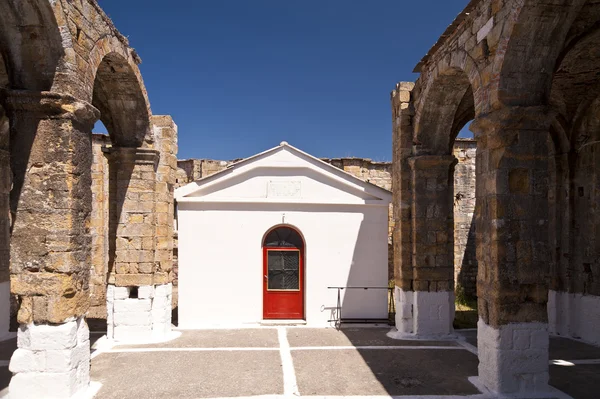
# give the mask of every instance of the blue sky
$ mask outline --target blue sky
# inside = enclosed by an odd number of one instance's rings
[[[154,114],[171,114],[179,128],[179,158],[201,158],[228,159],[246,157],[272,147],[284,140],[318,157],[366,157],[381,161],[391,159],[391,117],[389,94],[397,81],[413,81],[419,76],[411,71],[466,4],[468,0],[433,0],[414,2],[398,0],[174,0],[167,2],[152,0],[99,0],[100,4],[142,58],[141,70]]]

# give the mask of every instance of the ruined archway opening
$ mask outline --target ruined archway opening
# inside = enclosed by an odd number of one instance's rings
[[[55,73],[60,59],[63,55],[63,45],[51,3],[32,0],[4,1],[0,3],[0,47],[6,62],[5,71],[11,82],[10,89],[47,91],[51,90],[55,77]]]
[[[580,315],[596,315],[600,304],[600,213],[597,205],[600,200],[600,108],[600,30],[594,27],[591,15],[598,11],[589,1],[573,25],[555,70],[551,90],[551,103],[555,116],[550,132],[549,147],[549,245],[551,252],[550,289],[548,303],[549,328],[552,333],[568,336],[576,336],[595,343],[600,343],[594,332],[600,326],[591,324]]]
[[[469,311],[476,314],[475,287],[477,270],[475,261],[473,221],[475,201],[475,143],[471,140],[456,139],[460,131],[475,115],[475,98],[469,77],[460,68],[449,68],[438,75],[433,82],[424,82],[424,87],[416,86],[417,99],[411,157],[408,161],[411,169],[411,210],[412,238],[411,248],[412,270],[412,288],[415,296],[421,303],[412,320],[403,313],[400,318],[403,330],[412,327],[415,334],[452,334],[456,308],[456,298],[464,299],[465,295],[457,277],[467,275],[467,269],[471,270],[469,282],[471,286]],[[427,314],[429,309],[435,307],[440,317],[428,325],[423,322],[421,314]],[[410,295],[403,290],[399,292],[405,302],[410,301]],[[473,255],[465,257],[463,252],[468,247]],[[470,263],[470,268],[463,268],[463,261]],[[473,323],[465,327],[474,327],[476,323],[476,315]],[[465,178],[472,179],[469,183],[464,182]]]
[[[98,67],[94,83],[92,103],[101,113],[100,119],[110,136],[113,145],[123,147],[142,147],[149,136],[150,124],[149,126],[150,114],[145,96],[136,75],[125,58],[115,53],[107,54]]]
[[[426,103],[422,105],[422,110],[417,116],[417,123],[414,142],[416,155],[451,155],[453,142],[464,125],[475,117],[473,91],[468,77],[464,71],[456,68],[450,68],[435,79],[425,98]]]
[[[454,170],[453,203],[454,229],[453,243],[455,309],[454,328],[475,328],[477,323],[477,267],[474,211],[475,213],[476,159],[477,145],[472,133],[468,129],[475,116],[475,108],[472,87],[469,85],[457,109],[452,123],[451,136],[451,144],[452,152],[457,160]]]
[[[90,280],[91,305],[88,314],[88,322],[93,330],[105,330],[107,315],[106,302],[106,294],[110,276],[115,270],[115,261],[117,257],[117,232],[122,221],[123,208],[127,197],[140,193],[130,193],[131,179],[135,164],[121,159],[123,151],[135,153],[136,149],[147,147],[152,141],[150,133],[150,112],[143,87],[128,60],[119,54],[113,52],[104,56],[96,71],[91,104],[100,111],[100,119],[94,128],[93,147],[92,194],[94,198],[91,219],[92,253],[92,264]]]

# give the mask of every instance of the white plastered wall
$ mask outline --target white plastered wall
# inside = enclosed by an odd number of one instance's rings
[[[548,316],[550,333],[580,339],[600,346],[600,296],[588,295],[554,291],[550,290],[548,300]]]
[[[262,241],[268,230],[279,225],[289,225],[299,230],[305,241],[304,266],[304,305],[306,322],[311,325],[326,325],[337,316],[337,291],[326,287],[367,286],[387,287],[388,225],[388,208],[392,193],[362,181],[285,143],[235,164],[231,168],[176,190],[179,250],[179,325],[183,328],[200,328],[205,326],[250,324],[259,323],[263,318],[263,266]],[[387,290],[342,290],[342,318],[387,318]]]
[[[179,231],[179,325],[183,328],[193,328],[206,326],[261,322],[263,318],[263,277],[262,240],[269,229],[284,222],[298,229],[305,238],[305,317],[308,325],[326,325],[334,315],[338,291],[327,289],[328,286],[387,286],[387,229],[388,207],[361,205],[273,204],[181,203],[178,207]],[[342,292],[342,317],[347,318],[387,318],[387,290],[354,290]]]

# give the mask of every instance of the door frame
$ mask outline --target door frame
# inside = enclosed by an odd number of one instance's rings
[[[264,277],[268,276],[268,266],[267,255],[268,251],[295,251],[299,253],[299,285],[302,298],[301,302],[302,306],[302,310],[299,318],[295,318],[292,320],[306,320],[306,255],[306,242],[303,235],[299,229],[294,226],[287,224],[279,224],[268,229],[265,233],[261,241],[262,261],[261,275],[262,287],[262,316],[263,320],[278,320],[274,318],[265,317],[266,313],[266,293],[269,291],[277,292],[278,291],[284,292],[288,290],[268,290],[268,280]],[[280,228],[287,228],[295,231],[302,241],[302,248],[292,247],[265,246],[265,241],[268,235],[275,230]],[[293,290],[289,290],[289,292],[297,292]]]

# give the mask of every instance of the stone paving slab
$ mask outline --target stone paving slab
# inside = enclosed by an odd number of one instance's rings
[[[104,385],[94,399],[147,398],[154,399],[228,397],[276,394],[283,394],[283,381],[279,351],[238,351],[232,352],[213,351],[209,352],[179,352],[103,353],[92,360],[91,379]]]
[[[8,366],[2,367],[0,367],[0,391],[8,387],[11,377],[12,379],[12,374],[9,370]]]
[[[278,348],[279,346],[276,329],[229,329],[199,330],[181,331],[181,336],[173,340],[158,344],[136,345],[119,345],[118,348],[192,348],[190,347],[205,348],[261,347],[270,348]]]
[[[567,338],[559,337],[550,337],[550,346],[549,350],[550,354],[550,359],[574,360],[589,359],[600,359],[600,347]],[[600,393],[599,391],[597,398],[600,398]]]
[[[449,341],[432,341],[410,340],[399,340],[387,337],[386,334],[392,329],[388,328],[343,328],[339,331],[332,328],[314,328],[289,328],[287,331],[287,336],[291,347],[337,346],[458,346],[457,342]]]
[[[585,365],[563,366],[550,366],[550,385],[566,393],[576,399],[596,399],[600,397],[600,364],[596,365]]]
[[[472,329],[474,330],[455,330],[456,335],[460,335],[465,338],[466,342],[476,347],[477,347],[477,330]]]
[[[478,358],[466,350],[457,350],[367,349],[361,350],[343,349],[341,350],[296,350],[292,351],[299,391],[301,395],[452,395],[479,394],[478,390],[468,381],[468,377],[477,375]]]

